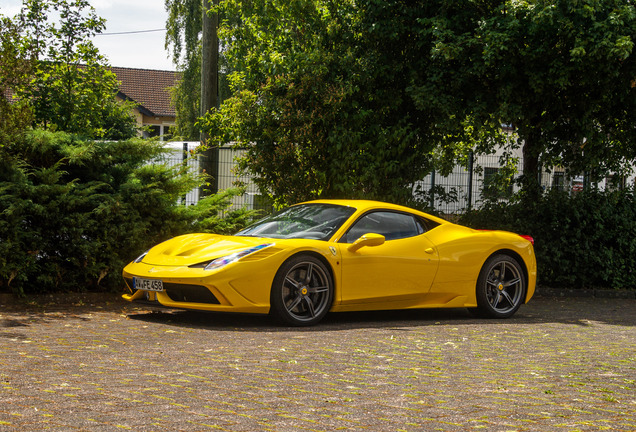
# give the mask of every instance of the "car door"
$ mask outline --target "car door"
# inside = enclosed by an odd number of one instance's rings
[[[339,241],[342,260],[341,275],[341,305],[381,302],[386,302],[389,307],[391,302],[416,301],[424,297],[432,285],[439,263],[439,258],[435,246],[425,237],[426,223],[412,214],[385,210],[376,210],[365,214],[358,219]],[[365,246],[352,252],[351,245],[362,236],[370,233],[383,235],[385,239],[383,244],[376,246]]]

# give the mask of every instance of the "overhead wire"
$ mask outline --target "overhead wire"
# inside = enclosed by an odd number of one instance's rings
[[[160,29],[140,30],[135,31],[117,32],[105,33],[101,33],[94,35],[96,36],[100,36],[121,35],[134,34],[155,32],[166,31],[166,30],[167,29],[164,28]]]

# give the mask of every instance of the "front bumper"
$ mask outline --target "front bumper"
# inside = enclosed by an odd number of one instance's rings
[[[275,273],[265,269],[250,268],[250,264],[243,264],[238,271],[236,264],[217,271],[208,271],[181,267],[159,266],[142,263],[131,263],[124,269],[123,273],[129,292],[121,297],[128,301],[152,302],[165,307],[186,309],[267,314],[269,310],[271,284]],[[163,283],[164,291],[156,291],[134,290],[132,280],[133,276],[149,279],[160,279]]]

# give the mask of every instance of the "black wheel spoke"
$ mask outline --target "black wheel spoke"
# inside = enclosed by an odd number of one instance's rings
[[[328,292],[329,288],[328,286],[320,286],[318,287],[314,287],[308,288],[308,292],[311,294],[316,294]]]
[[[311,281],[313,270],[313,265],[312,263],[308,263],[306,271],[306,276],[305,283],[309,284]]]
[[[521,279],[522,278],[518,277],[514,279],[506,282],[504,283],[504,287],[507,288],[509,287],[517,284],[520,283]]]
[[[487,280],[486,283],[494,287],[495,288],[497,288],[497,284],[498,285],[496,281],[491,280]]]
[[[290,284],[295,288],[298,289],[300,286],[300,284],[301,283],[297,282],[288,275],[285,279],[286,282]]]
[[[312,299],[307,296],[305,296],[304,299],[306,301],[307,305],[308,312],[311,318],[315,317],[316,314],[313,302],[310,300]]]
[[[515,306],[514,302],[510,295],[505,291],[501,291],[501,296],[506,299],[509,305],[511,306]]]
[[[287,308],[289,311],[293,311],[302,301],[303,300],[303,296],[301,295],[297,295],[299,296],[295,297],[291,304],[288,305]]]
[[[493,307],[497,307],[498,304],[500,299],[500,296],[498,291],[494,291],[490,297],[490,303]]]

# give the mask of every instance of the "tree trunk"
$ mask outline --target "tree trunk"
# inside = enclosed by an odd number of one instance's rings
[[[539,182],[539,157],[541,149],[538,138],[535,133],[529,133],[524,137],[523,154],[522,196],[530,200],[537,200],[541,194],[541,186]]]
[[[217,34],[218,22],[218,15],[209,13],[210,8],[208,0],[203,0],[203,6],[202,57],[201,66],[201,116],[204,116],[210,109],[218,107],[218,38]],[[209,143],[207,134],[201,132],[201,141],[206,148],[203,154],[202,170],[210,176],[210,185],[202,190],[203,195],[214,194],[218,192],[218,175],[219,153],[218,143]],[[214,5],[217,5],[219,0],[213,0]]]

